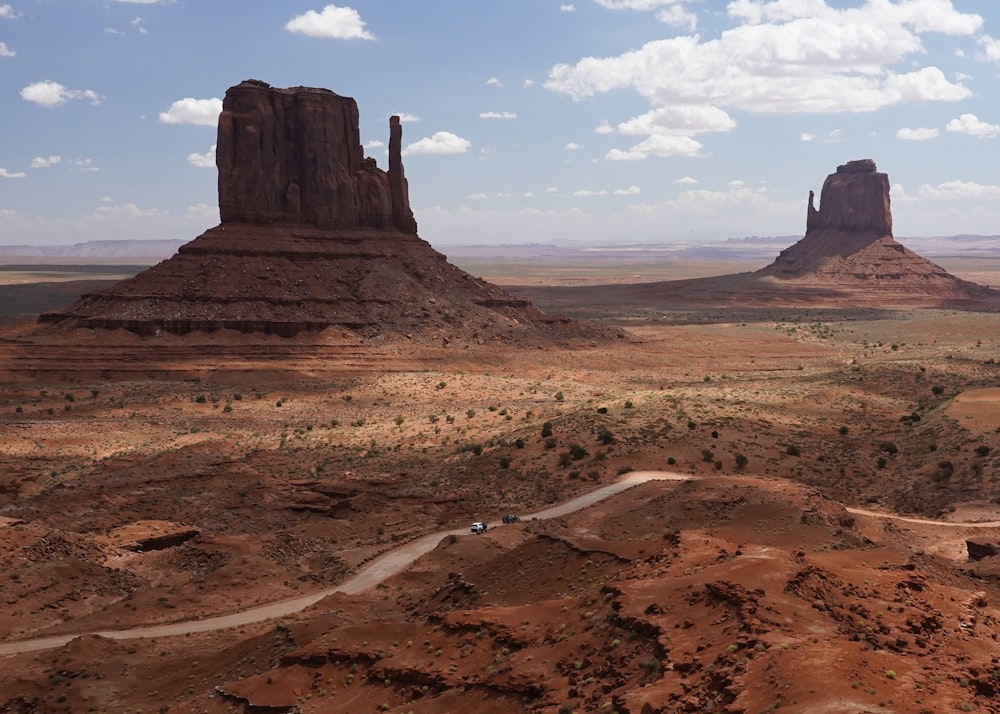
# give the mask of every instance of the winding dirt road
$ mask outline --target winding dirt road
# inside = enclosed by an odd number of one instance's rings
[[[387,552],[376,558],[356,574],[338,585],[310,594],[215,617],[128,629],[87,632],[0,643],[0,656],[10,655],[59,647],[79,636],[91,634],[113,639],[128,639],[166,637],[231,628],[286,616],[303,610],[337,592],[356,594],[364,591],[400,572],[421,556],[431,551],[447,536],[468,534],[468,529],[454,529],[430,534],[416,539]],[[621,480],[552,507],[523,516],[524,519],[546,519],[561,516],[577,511],[637,485],[652,480],[689,480],[689,476],[675,473],[647,471],[631,473]]]
[[[167,637],[218,630],[251,624],[282,617],[304,610],[328,596],[338,592],[356,594],[371,588],[403,570],[421,556],[432,550],[447,536],[468,534],[467,529],[455,529],[428,534],[380,555],[356,574],[338,585],[310,594],[215,617],[121,630],[110,630],[69,634],[0,643],[0,656],[10,655],[59,647],[82,635],[96,635],[112,639],[129,639]],[[653,480],[685,481],[694,477],[684,474],[656,471],[631,472],[621,480],[587,493],[555,506],[523,516],[524,519],[545,519],[562,516],[582,509],[635,486]],[[1000,521],[961,523],[914,518],[856,508],[846,508],[853,514],[933,526],[999,528]]]

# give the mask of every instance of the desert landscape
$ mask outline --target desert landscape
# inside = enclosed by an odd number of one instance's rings
[[[817,207],[808,199],[804,237],[768,261],[648,262],[594,259],[575,277],[561,258],[448,260],[417,236],[399,155],[399,121],[390,121],[388,172],[364,159],[350,123],[352,100],[319,90],[281,90],[249,81],[230,89],[219,128],[220,223],[157,265],[8,265],[0,346],[0,664],[0,712],[330,712],[463,713],[884,712],[995,711],[1000,668],[1000,388],[999,271],[983,260],[946,270],[893,240],[887,177],[869,160],[848,161],[828,177]],[[341,124],[320,158],[351,172],[296,173],[295,131],[303,105],[307,116]],[[274,132],[273,185],[252,179],[253,160],[233,149],[250,132]],[[329,213],[325,193],[360,197]],[[288,111],[286,122],[261,120]]]

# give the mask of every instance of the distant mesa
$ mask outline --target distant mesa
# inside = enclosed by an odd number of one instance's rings
[[[595,330],[564,318],[547,316],[524,300],[462,271],[418,237],[401,156],[402,128],[398,116],[390,117],[387,172],[362,153],[357,102],[323,88],[275,88],[259,80],[247,80],[227,90],[219,120],[216,158],[221,224],[179,248],[175,256],[105,291],[85,295],[62,311],[40,315],[39,322],[64,328],[124,329],[142,335],[226,329],[291,336],[336,326],[366,339],[403,335],[436,338],[512,339],[527,332],[549,336],[596,335]]]
[[[761,276],[770,276],[800,287],[811,285],[840,290],[856,301],[911,303],[939,303],[975,300],[989,297],[991,292],[988,288],[952,276],[943,268],[907,249],[893,238],[888,175],[878,171],[873,159],[849,161],[827,177],[822,187],[819,210],[814,205],[815,194],[810,190],[807,211],[807,232],[801,240],[781,252],[773,263],[756,273]]]

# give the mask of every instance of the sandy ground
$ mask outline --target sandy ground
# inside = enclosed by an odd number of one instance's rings
[[[73,638],[63,646],[5,657],[0,672],[0,711],[343,711],[439,712],[992,711],[996,678],[997,563],[968,561],[965,538],[988,535],[1000,501],[997,314],[946,310],[849,311],[691,309],[615,319],[631,336],[619,343],[559,344],[543,350],[468,343],[438,349],[402,340],[366,347],[339,333],[289,340],[216,333],[183,339],[83,333],[62,344],[28,337],[27,326],[0,333],[0,639]],[[535,514],[636,472],[665,470],[704,478],[686,483],[645,483],[576,511],[469,535],[469,523],[507,513]],[[187,623],[297,599],[304,610],[219,631],[119,640],[75,634]],[[398,546],[432,544],[415,562],[358,593],[344,586]]]

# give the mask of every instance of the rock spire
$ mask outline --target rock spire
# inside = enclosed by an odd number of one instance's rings
[[[227,90],[218,126],[217,163],[221,223],[178,249],[175,256],[103,292],[86,294],[63,311],[41,315],[38,321],[63,328],[122,329],[143,335],[225,329],[287,337],[334,328],[360,340],[414,339],[430,343],[550,340],[581,336],[591,338],[610,332],[544,314],[526,301],[460,270],[418,236],[402,162],[402,129],[399,116],[390,117],[388,172],[362,153],[357,102],[324,89],[301,87],[282,89],[251,79]]]
[[[845,302],[876,304],[959,304],[988,298],[992,294],[987,288],[952,276],[941,267],[909,250],[893,238],[888,175],[878,171],[873,159],[860,159],[838,166],[836,172],[828,176],[823,184],[819,209],[814,206],[815,194],[809,191],[806,234],[801,240],[781,252],[773,263],[757,272],[756,276],[768,276],[793,283],[798,287],[821,289]]]
[[[402,128],[398,116],[390,118],[389,173],[378,168],[374,159],[365,159],[360,137],[357,101],[326,89],[301,87],[279,89],[257,80],[247,80],[227,90],[219,119],[216,155],[221,223],[273,224],[278,223],[304,224],[322,228],[392,228],[415,235],[417,228],[409,202],[401,155]]]

